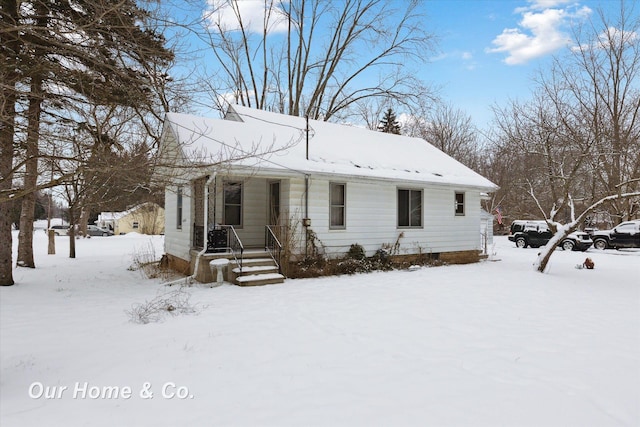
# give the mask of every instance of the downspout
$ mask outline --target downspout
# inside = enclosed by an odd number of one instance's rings
[[[303,220],[303,224],[305,228],[305,258],[308,258],[309,234],[308,230],[310,221],[309,218],[309,175],[305,173],[305,216]],[[307,115],[305,116],[306,122],[306,160],[309,161],[309,116]]]
[[[305,228],[305,258],[308,257],[308,246],[309,246],[308,242],[309,234],[308,232],[310,223],[309,216],[309,175],[305,173],[305,216],[303,220],[303,225]]]
[[[204,214],[204,228],[203,245],[203,249],[197,254],[194,268],[194,272],[191,277],[194,281],[198,271],[199,265],[201,257],[205,254],[207,249],[208,243],[208,222],[209,200],[209,187],[212,182],[214,182],[217,174],[217,170],[213,170],[213,173],[210,175],[205,184],[205,191]],[[215,219],[215,212],[214,217]]]

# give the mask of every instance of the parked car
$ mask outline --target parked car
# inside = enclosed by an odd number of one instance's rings
[[[624,248],[640,248],[640,220],[634,220],[632,221],[623,222],[610,230],[600,230],[594,232],[592,237],[595,249],[607,249],[611,248],[615,249]]]
[[[511,223],[508,236],[512,236],[519,232],[523,232],[525,229],[534,228],[541,226],[547,227],[546,221],[542,220],[515,220]]]
[[[101,228],[95,225],[87,225],[87,235],[90,236],[112,236],[115,234],[110,230],[105,228]]]
[[[64,236],[68,235],[68,231],[69,227],[68,225],[54,225],[49,228],[49,230],[53,230],[56,236],[60,236],[60,235]]]
[[[564,250],[583,251],[583,252],[590,248],[594,243],[591,237],[588,233],[581,231],[577,231],[569,234],[566,238],[561,241],[559,246]]]
[[[523,221],[517,220],[512,223],[508,240],[515,242],[516,246],[522,248],[526,248],[530,246],[534,248],[546,245],[553,235],[545,221]],[[593,242],[588,233],[578,231],[570,234],[561,241],[559,245],[563,250],[585,251],[591,247]]]

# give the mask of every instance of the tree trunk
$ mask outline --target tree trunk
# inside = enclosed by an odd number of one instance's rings
[[[35,193],[32,192],[24,196],[22,202],[22,206],[20,218],[20,229],[18,237],[18,249],[16,265],[18,267],[22,267],[35,268],[33,253],[33,228],[35,205]]]
[[[12,273],[13,266],[12,257],[12,237],[10,215],[10,202],[0,203],[0,241],[5,242],[0,245],[0,286],[10,286],[14,284]],[[0,153],[0,157],[4,160],[3,149]],[[11,160],[11,156],[7,156]]]
[[[53,230],[47,230],[48,238],[48,254],[51,255],[51,254],[55,255],[55,231]]]
[[[25,169],[24,188],[28,190],[36,187],[38,178],[39,133],[42,99],[42,80],[40,76],[32,77],[30,97],[29,101],[26,156]],[[18,252],[16,266],[23,267],[35,268],[33,252],[33,226],[35,210],[36,191],[31,191],[23,197],[20,219],[20,230],[18,238]]]
[[[87,208],[82,207],[84,208],[81,209],[80,217],[78,222],[78,226],[79,234],[86,238],[87,236],[87,229],[88,219],[90,214],[90,210]]]
[[[15,104],[17,99],[16,88],[20,76],[17,72],[17,60],[20,49],[18,18],[18,1],[3,1],[3,10],[2,19],[8,26],[8,31],[0,33],[0,79],[3,83],[3,88],[0,93],[0,192],[12,190],[12,183],[13,151],[15,124]],[[0,254],[0,286],[10,286],[14,284],[12,273],[13,266],[12,255],[11,208],[11,201],[0,202]]]
[[[76,228],[75,209],[71,204],[69,207],[69,221],[70,225],[68,233],[70,241],[69,250],[69,258],[76,258],[75,243]]]
[[[544,273],[551,257],[553,253],[557,247],[557,243],[553,245],[549,242],[543,249],[539,255],[538,259],[536,263],[536,270],[539,272]]]

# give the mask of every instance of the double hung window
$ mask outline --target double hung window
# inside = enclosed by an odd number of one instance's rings
[[[455,215],[460,216],[464,215],[465,214],[464,203],[464,193],[460,192],[456,192],[455,195]]]
[[[330,229],[344,229],[346,226],[346,184],[342,183],[330,183]]]

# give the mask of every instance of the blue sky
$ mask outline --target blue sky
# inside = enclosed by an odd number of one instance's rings
[[[537,70],[545,68],[553,55],[569,47],[571,22],[582,22],[595,16],[598,7],[613,13],[619,5],[618,1],[523,0],[433,0],[425,3],[429,21],[440,38],[439,51],[425,70],[425,78],[441,85],[443,98],[470,114],[478,125],[483,127],[494,117],[489,107],[494,104],[504,105],[509,99],[527,99],[532,89],[532,78]]]
[[[495,104],[504,105],[511,99],[526,99],[531,92],[534,73],[548,65],[552,55],[557,54],[570,47],[571,39],[570,33],[572,23],[584,23],[590,18],[594,18],[598,9],[602,8],[608,16],[612,16],[620,6],[617,0],[426,0],[420,5],[421,10],[427,17],[425,24],[429,32],[437,36],[438,42],[435,52],[429,53],[429,63],[424,66],[420,74],[423,80],[432,85],[441,88],[440,95],[447,102],[471,115],[476,125],[485,128],[493,117],[491,106]],[[248,23],[252,18],[260,23],[264,0],[240,0],[242,14]],[[206,0],[210,4],[221,5],[225,0]],[[406,0],[392,0],[399,3]]]

